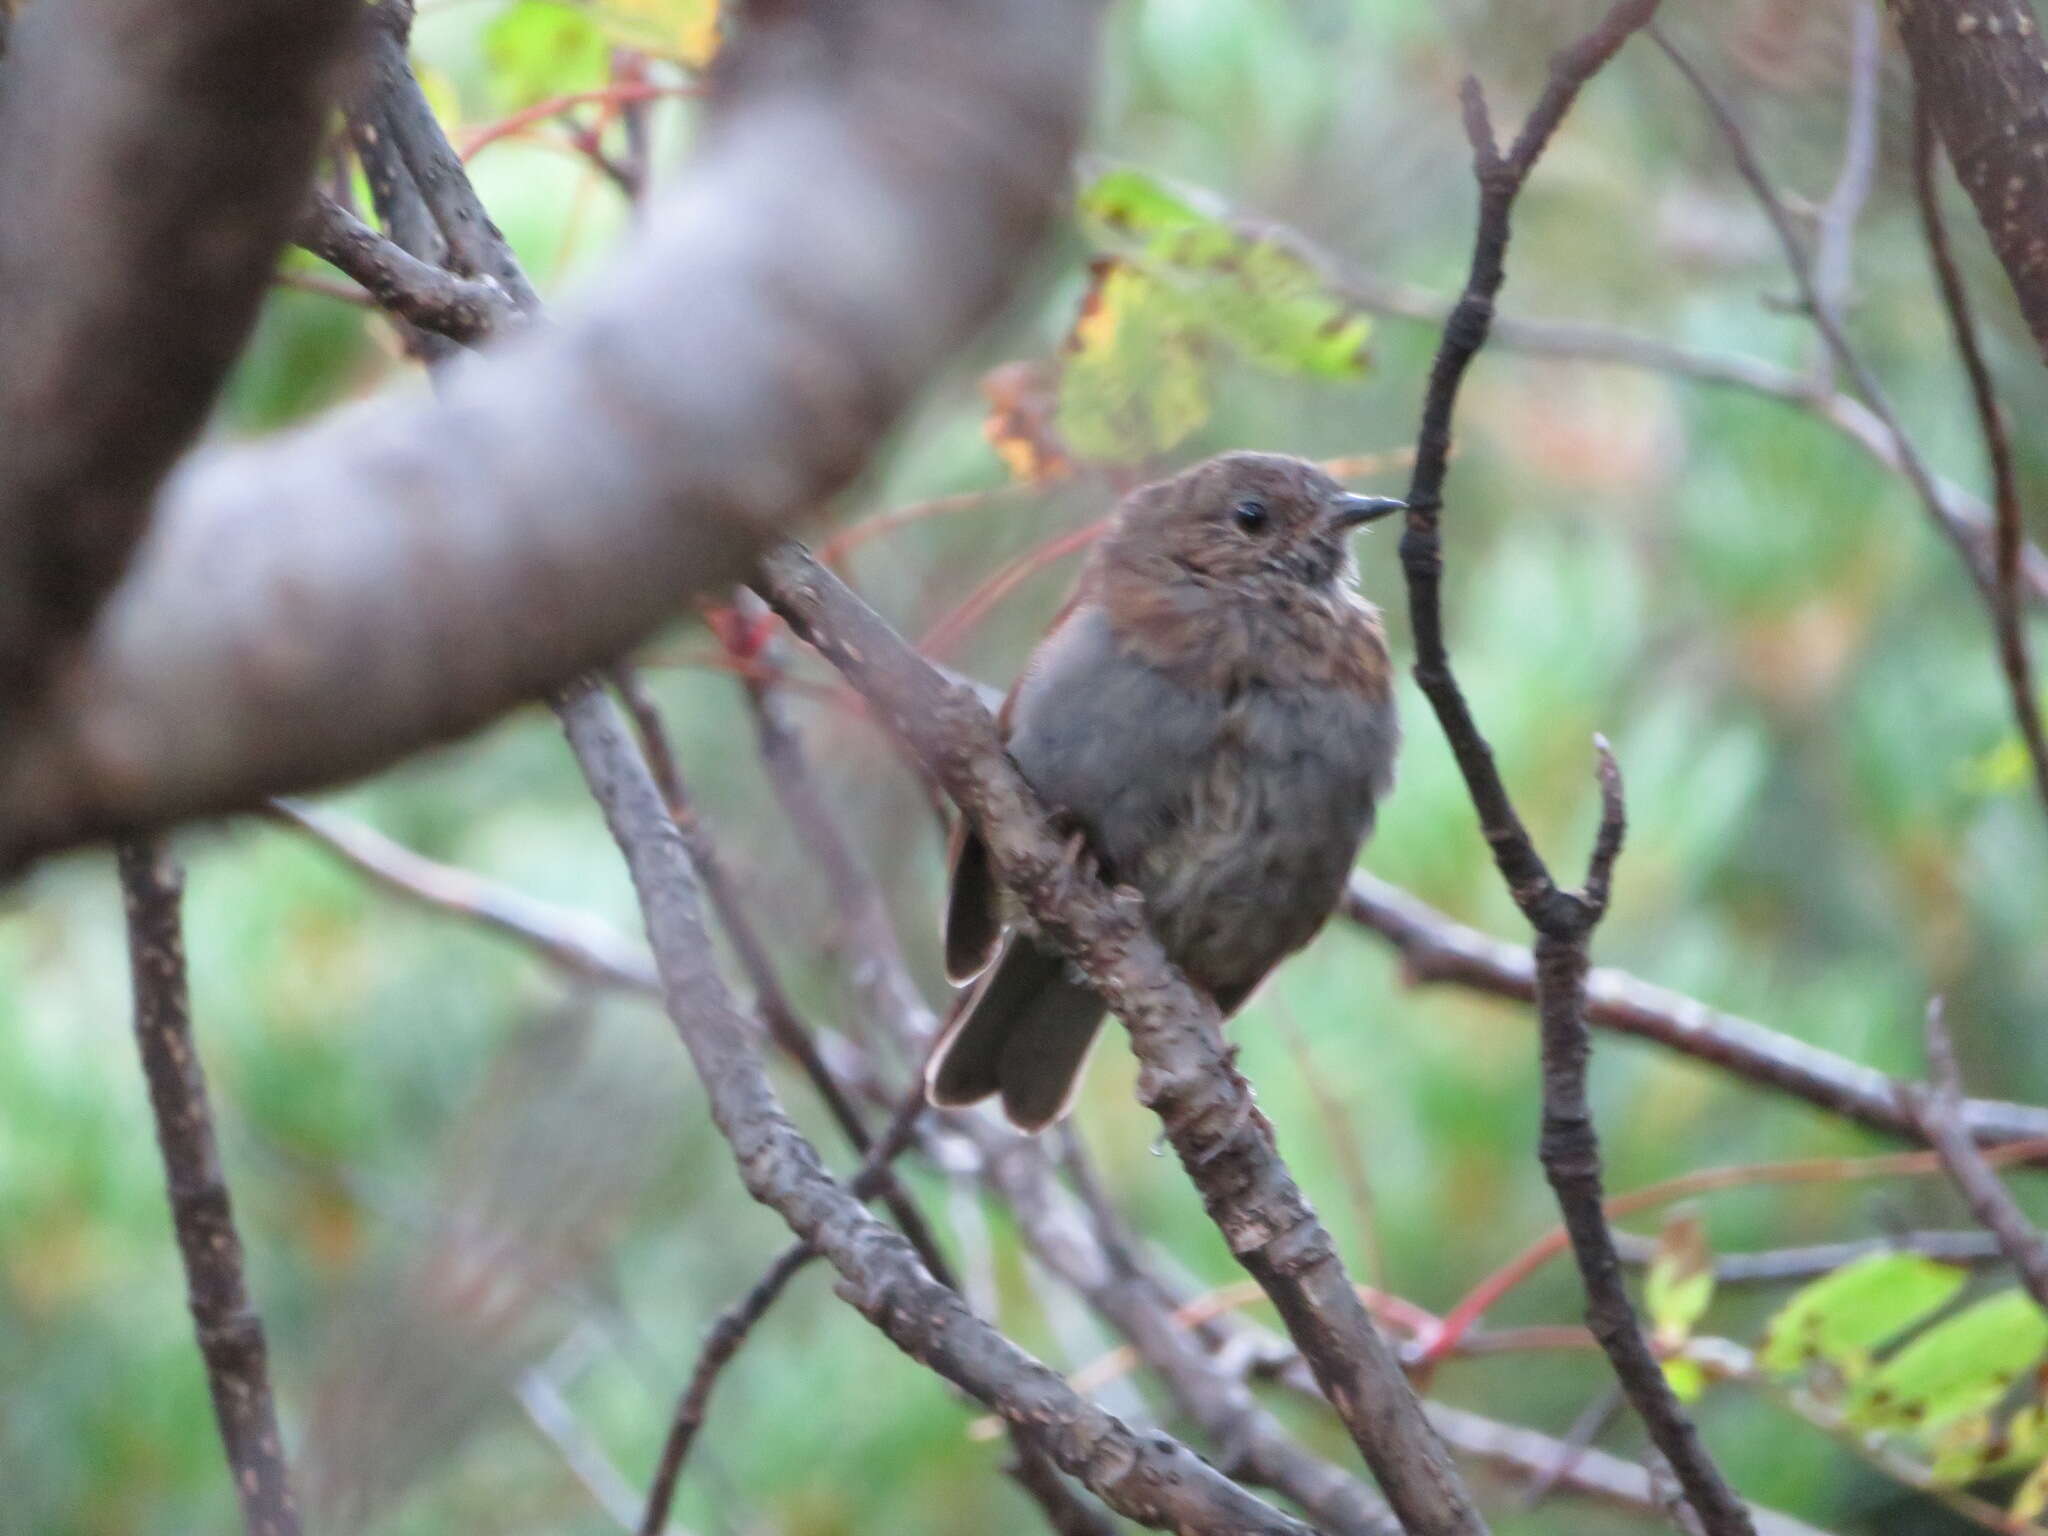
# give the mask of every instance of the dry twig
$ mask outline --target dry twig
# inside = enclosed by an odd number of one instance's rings
[[[126,913],[135,999],[135,1033],[166,1175],[172,1223],[185,1270],[191,1315],[217,1421],[247,1536],[298,1536],[300,1518],[289,1480],[270,1384],[264,1330],[250,1300],[243,1272],[243,1251],[219,1154],[204,1073],[193,1038],[181,920],[183,876],[166,848],[151,839],[129,839],[116,847]]]
[[[1510,148],[1499,149],[1477,81],[1467,80],[1462,97],[1479,186],[1479,211],[1468,283],[1450,315],[1430,374],[1401,549],[1416,650],[1415,675],[1444,731],[1508,890],[1535,930],[1535,995],[1542,1040],[1543,1110],[1541,1160],[1559,1201],[1587,1292],[1589,1326],[1607,1352],[1625,1392],[1676,1473],[1690,1503],[1712,1536],[1754,1536],[1748,1512],[1713,1464],[1648,1345],[1634,1314],[1602,1207],[1600,1154],[1585,1090],[1591,1038],[1584,1011],[1590,936],[1603,914],[1624,825],[1620,777],[1604,742],[1598,744],[1602,814],[1584,889],[1573,893],[1556,885],[1519,818],[1453,672],[1442,629],[1440,508],[1456,397],[1466,369],[1485,341],[1503,271],[1513,205],[1530,172],[1581,88],[1654,13],[1657,0],[1618,0],[1591,32],[1553,60],[1549,82]]]

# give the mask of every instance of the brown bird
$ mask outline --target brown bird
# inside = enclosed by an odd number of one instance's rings
[[[1086,564],[1071,598],[1006,698],[998,720],[1015,763],[1047,805],[1076,825],[1106,878],[1137,888],[1168,956],[1230,1017],[1279,961],[1307,943],[1332,911],[1391,779],[1399,738],[1387,648],[1376,610],[1357,593],[1348,535],[1404,503],[1348,494],[1317,466],[1292,457],[1242,452],[1223,455],[1127,495]],[[1032,929],[995,881],[982,841],[965,826],[956,834],[944,941],[948,974],[958,983],[980,978],[943,1036],[926,1073],[929,1098],[939,1106],[964,1106],[997,1094],[1015,1126],[1038,1132],[1066,1113],[1106,1008],[1100,997]]]

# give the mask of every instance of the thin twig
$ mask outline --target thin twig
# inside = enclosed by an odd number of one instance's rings
[[[1925,1034],[1931,1089],[1903,1096],[1978,1222],[1994,1235],[2036,1304],[2048,1313],[2048,1244],[2010,1195],[1983,1154],[1964,1132],[1958,1111],[1962,1098],[1962,1083],[1952,1041],[1946,1026],[1942,1000],[1936,997],[1927,1008]]]
[[[899,1043],[928,1041],[936,1032],[938,1023],[905,959],[890,916],[886,895],[840,828],[811,769],[801,735],[789,715],[783,693],[780,644],[771,639],[759,657],[771,669],[745,677],[745,685],[763,765],[773,791],[805,851],[815,860],[838,919],[833,944],[849,959],[848,972],[861,1006],[869,1045],[893,1036]],[[761,600],[749,591],[742,604],[759,614]]]
[[[866,1155],[873,1142],[860,1113],[823,1058],[809,1032],[791,1006],[709,828],[694,807],[656,704],[632,668],[621,664],[610,672],[667,806],[681,832],[709,902],[733,946],[741,968],[755,992],[756,1009],[771,1040],[800,1067],[856,1154]],[[957,1290],[957,1281],[924,1215],[883,1166],[883,1193],[890,1213],[936,1279]]]
[[[315,192],[292,235],[297,244],[356,280],[374,303],[420,327],[468,346],[513,327],[519,313],[504,289],[492,279],[463,279],[415,256],[362,221],[324,193]]]
[[[1531,355],[1620,366],[1748,393],[1789,404],[1831,428],[1890,474],[1903,473],[1902,442],[1896,430],[1853,395],[1825,386],[1810,373],[1751,356],[1705,352],[1598,323],[1532,318],[1496,312],[1488,328],[1488,344]],[[1265,220],[1239,217],[1232,221],[1263,240],[1289,249],[1323,273],[1325,281],[1351,303],[1369,313],[1442,326],[1453,308],[1453,300],[1414,285],[1393,281],[1336,260],[1297,231]],[[1929,472],[1940,501],[1935,511],[1966,549],[1979,580],[1989,581],[1996,571],[1995,520],[1992,508],[1962,485]],[[2022,548],[2022,583],[2029,603],[2048,601],[2048,558],[2028,543]]]
[[[572,1474],[613,1523],[628,1533],[634,1531],[638,1500],[599,1442],[578,1419],[559,1385],[543,1366],[523,1371],[514,1385],[514,1394],[533,1427],[559,1452]],[[655,1528],[655,1536],[662,1536],[669,1529],[666,1524]]]
[[[487,146],[521,132],[535,124],[591,104],[609,107],[641,106],[658,100],[701,96],[704,88],[698,83],[667,84],[636,80],[618,81],[604,87],[550,97],[484,125],[466,137],[459,148],[460,158],[466,163]]]
[[[1177,1410],[1199,1426],[1218,1464],[1231,1475],[1287,1495],[1331,1536],[1399,1536],[1400,1527],[1382,1499],[1361,1481],[1307,1450],[1258,1404],[1246,1387],[1174,1314],[1155,1281],[1136,1267],[1126,1233],[1104,1202],[1083,1204],[1060,1191],[1040,1140],[1018,1135],[979,1116],[961,1115],[955,1122],[958,1132],[976,1145],[985,1182],[1008,1202],[1026,1247],[1051,1273],[1077,1292],[1165,1385]]]
[[[1587,982],[1588,1022],[1615,1032],[1649,1040],[1755,1085],[1775,1090],[1889,1135],[1919,1140],[1919,1129],[1897,1103],[1897,1081],[1881,1071],[1621,971],[1604,967],[1592,969]],[[1386,938],[1401,956],[1402,979],[1409,985],[1454,984],[1504,998],[1528,1001],[1535,997],[1535,964],[1528,948],[1503,941],[1459,923],[1414,896],[1361,870],[1353,872],[1341,910],[1348,919]],[[1999,1101],[1969,1100],[1964,1107],[1965,1121],[1976,1139],[1987,1146],[2048,1136],[2048,1109]]]
[[[682,1469],[706,1416],[710,1397],[722,1372],[795,1275],[817,1255],[809,1244],[800,1242],[787,1247],[739,1302],[720,1314],[706,1334],[687,1385],[673,1415],[638,1528],[640,1536],[657,1536],[664,1530]]]
[[[1856,1158],[1816,1158],[1699,1169],[1608,1198],[1604,1211],[1610,1220],[1642,1212],[1691,1196],[1738,1187],[1843,1182],[1889,1177],[1927,1176],[1943,1172],[1944,1164],[1938,1152],[1925,1151]],[[1441,1329],[1422,1349],[1424,1364],[1446,1352],[1496,1303],[1568,1246],[1568,1233],[1561,1227],[1551,1230],[1479,1282],[1443,1316]],[[1986,1150],[1982,1155],[1989,1164],[2000,1167],[2022,1164],[2048,1156],[2048,1139],[2010,1143]]]
[[[1847,112],[1842,160],[1835,184],[1820,211],[1814,268],[1816,294],[1838,317],[1846,309],[1853,281],[1852,258],[1855,226],[1869,194],[1876,163],[1881,45],[1876,5],[1864,0],[1852,7]],[[1833,359],[1824,350],[1819,374],[1832,389]]]
[[[1837,312],[1817,285],[1815,271],[1789,213],[1764,170],[1746,132],[1729,105],[1669,37],[1652,24],[1646,31],[1700,98],[1719,131],[1737,169],[1776,234],[1805,307],[1834,360],[1872,412],[1879,418],[1896,444],[1900,471],[1939,530],[1955,547],[1972,576],[1988,596],[1992,591],[1993,573],[1982,567],[1970,542],[1945,512],[1945,501],[1917,446],[1904,430],[1879,380],[1850,342]]]
[[[1539,1431],[1504,1423],[1434,1400],[1426,1406],[1432,1423],[1458,1453],[1480,1459],[1517,1477],[1534,1480],[1563,1463],[1564,1443]],[[1638,1512],[1652,1512],[1658,1508],[1650,1474],[1642,1467],[1589,1446],[1572,1459],[1558,1481],[1558,1488]],[[1758,1536],[1824,1536],[1814,1527],[1767,1509],[1751,1508]]]
[[[1915,92],[1913,169],[1916,198],[1930,259],[1968,381],[1991,473],[1996,521],[1996,589],[1988,598],[2000,659],[2014,715],[2042,805],[2048,810],[2048,749],[2027,639],[2020,595],[2021,556],[2024,541],[2017,477],[2006,423],[1978,337],[1966,289],[1949,243],[1935,176],[1935,136],[1926,100]]]
[[[1590,937],[1604,912],[1624,823],[1619,773],[1603,741],[1598,747],[1602,815],[1584,889],[1576,893],[1559,889],[1521,822],[1452,669],[1442,627],[1440,509],[1456,399],[1467,366],[1483,345],[1500,288],[1514,202],[1534,165],[1582,87],[1654,13],[1657,0],[1618,0],[1588,34],[1553,60],[1549,81],[1510,148],[1499,149],[1478,82],[1467,79],[1461,98],[1479,186],[1479,209],[1467,286],[1446,322],[1425,398],[1401,556],[1407,580],[1416,654],[1415,676],[1437,715],[1508,890],[1535,930],[1535,991],[1542,1043],[1543,1117],[1540,1156],[1559,1203],[1586,1289],[1588,1322],[1653,1440],[1671,1463],[1692,1507],[1713,1536],[1754,1536],[1748,1513],[1707,1453],[1637,1323],[1602,1207],[1600,1153],[1585,1088],[1591,1041],[1584,1008]]]
[[[243,1251],[220,1158],[204,1073],[194,1042],[181,922],[182,872],[161,842],[129,838],[115,845],[128,927],[135,1005],[135,1033],[165,1171],[172,1222],[185,1271],[190,1309],[216,1418],[247,1536],[297,1536],[301,1521],[290,1483],[268,1374],[266,1338],[245,1284]]]
[[[381,886],[417,904],[473,921],[518,942],[573,977],[650,996],[659,995],[659,984],[649,957],[602,920],[583,912],[542,901],[462,869],[423,857],[365,824],[302,801],[280,798],[267,804],[269,817],[302,833]]]
[[[1880,1254],[1913,1253],[1951,1265],[1976,1266],[2002,1261],[2004,1253],[1994,1235],[1976,1230],[1910,1230],[1882,1236],[1759,1251],[1714,1254],[1712,1270],[1716,1287],[1796,1283],[1819,1278],[1858,1260]],[[1617,1245],[1625,1264],[1646,1267],[1652,1260],[1657,1246],[1654,1239],[1618,1231]]]

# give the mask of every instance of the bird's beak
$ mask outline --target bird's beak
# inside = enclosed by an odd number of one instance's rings
[[[1347,494],[1332,501],[1326,516],[1326,526],[1332,533],[1345,534],[1385,516],[1406,510],[1406,502],[1396,498]]]

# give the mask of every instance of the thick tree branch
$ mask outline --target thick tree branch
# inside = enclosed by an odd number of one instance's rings
[[[362,6],[349,0],[204,0],[167,15],[134,0],[48,0],[25,9],[0,65],[0,356],[0,656],[0,737],[13,730],[53,666],[82,638],[149,521],[151,498],[170,463],[198,431],[253,320],[313,162],[319,129]]]
[[[182,873],[163,846],[150,840],[124,840],[117,848],[134,984],[136,1037],[166,1175],[172,1220],[187,1280],[189,1306],[221,1436],[247,1536],[297,1536],[300,1525],[270,1387],[263,1327],[251,1303],[243,1274],[243,1254],[217,1145],[205,1078],[193,1038],[181,921]]]
[[[1330,1239],[1278,1156],[1272,1133],[1224,1048],[1215,1007],[1174,971],[1128,893],[1113,893],[1078,869],[999,742],[992,721],[973,690],[943,679],[839,580],[795,546],[783,546],[763,562],[762,591],[798,633],[821,651],[875,707],[878,716],[976,824],[1003,879],[1017,892],[1041,929],[1063,947],[1128,1028],[1141,1063],[1139,1095],[1155,1112],[1234,1254],[1271,1297],[1404,1524],[1418,1534],[1483,1530],[1462,1484],[1421,1417],[1412,1391],[1359,1301]]]
[[[732,1146],[749,1193],[775,1210],[840,1273],[840,1293],[902,1349],[1014,1423],[1038,1434],[1060,1464],[1120,1512],[1150,1525],[1193,1532],[1269,1532],[1300,1536],[1307,1529],[1256,1500],[1170,1439],[1141,1435],[1072,1392],[1061,1379],[973,1316],[955,1293],[933,1281],[903,1238],[869,1216],[850,1193],[825,1172],[815,1151],[784,1113],[749,1039],[748,1027],[718,977],[684,843],[613,705],[591,687],[566,696],[561,707],[573,747],[631,871],[663,981],[668,1011],[705,1084],[715,1121]]]
[[[1511,894],[1535,930],[1535,996],[1542,1041],[1543,1110],[1542,1163],[1560,1204],[1587,1294],[1587,1320],[1658,1448],[1671,1463],[1693,1511],[1711,1536],[1754,1536],[1750,1516],[1711,1460],[1648,1345],[1633,1312],[1602,1206],[1600,1154],[1585,1090],[1591,1038],[1584,1011],[1590,937],[1603,913],[1624,827],[1620,779],[1604,741],[1599,744],[1602,817],[1586,882],[1580,893],[1558,888],[1520,819],[1452,669],[1442,627],[1440,510],[1456,397],[1466,370],[1486,339],[1504,269],[1513,205],[1529,174],[1582,87],[1653,14],[1658,0],[1617,0],[1590,33],[1554,59],[1548,83],[1510,148],[1499,149],[1478,83],[1468,79],[1462,97],[1479,187],[1478,219],[1467,285],[1446,322],[1426,393],[1401,551],[1415,642],[1415,674],[1451,747],[1492,853]]]
[[[557,325],[453,380],[440,402],[385,401],[264,445],[216,453],[187,469],[161,499],[149,546],[37,717],[0,728],[0,864],[109,831],[246,805],[266,794],[354,776],[467,729],[623,651],[693,592],[722,589],[745,572],[765,540],[845,483],[932,368],[1000,302],[1059,201],[1089,76],[1092,0],[864,1],[762,8],[735,49],[691,173],[653,212],[632,251]],[[95,453],[125,433],[102,420]]]
[[[2034,339],[2048,357],[2048,162],[2048,52],[2029,0],[1887,0],[1887,7],[1910,60],[1914,82],[2009,279]]]
[[[1748,1083],[1776,1090],[1889,1135],[1920,1140],[1918,1127],[1898,1102],[1899,1081],[1876,1069],[1615,969],[1593,968],[1587,979],[1587,1020],[1594,1025],[1656,1043],[1727,1072]],[[1344,899],[1343,915],[1387,939],[1401,956],[1403,978],[1410,984],[1454,984],[1505,998],[1535,999],[1535,962],[1530,951],[1458,923],[1417,898],[1362,871],[1354,871]],[[1999,1101],[1968,1100],[1961,1112],[1974,1139],[1988,1146],[2048,1137],[2048,1109]]]

